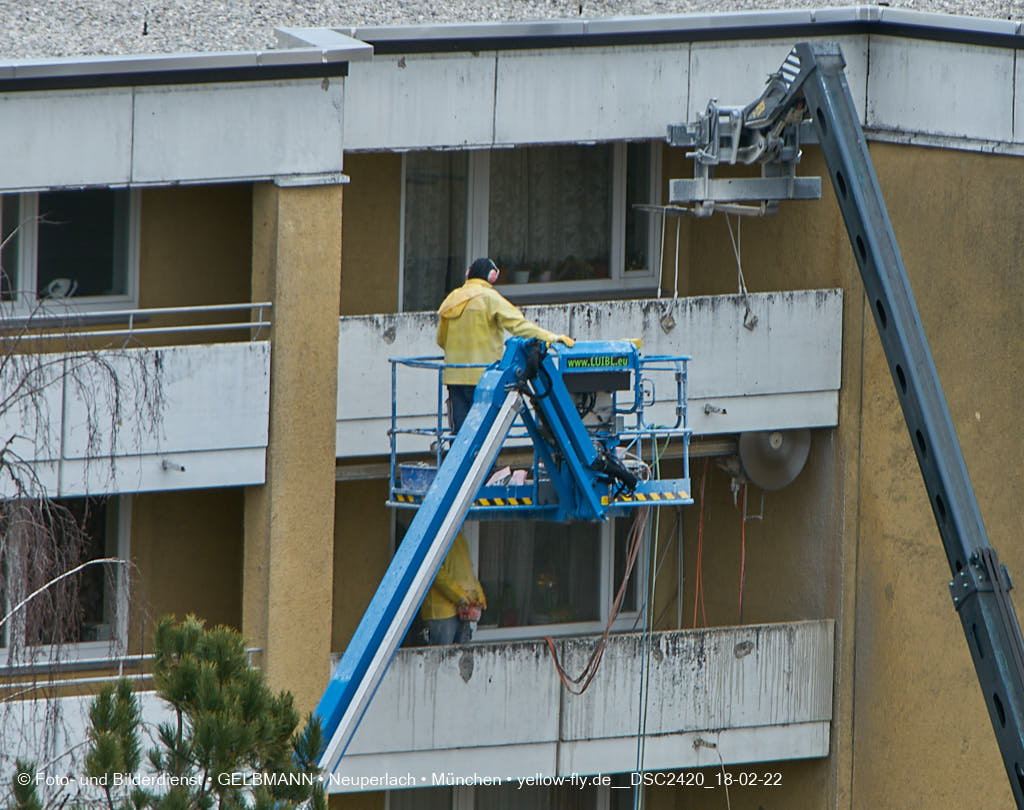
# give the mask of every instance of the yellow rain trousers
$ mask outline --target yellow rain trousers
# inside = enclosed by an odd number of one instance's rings
[[[456,536],[450,549],[440,569],[421,606],[420,616],[424,621],[449,618],[456,615],[459,602],[464,601],[486,608],[486,599],[482,588],[473,570],[467,542],[463,534],[459,532]]]

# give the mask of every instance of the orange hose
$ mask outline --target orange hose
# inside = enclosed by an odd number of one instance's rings
[[[596,648],[591,655],[581,673],[576,678],[569,675],[559,661],[553,640],[550,636],[544,637],[557,672],[562,683],[571,694],[580,695],[587,689],[597,673],[607,642],[613,624],[618,615],[630,576],[639,552],[640,544],[649,520],[650,508],[642,508],[638,513],[631,529],[630,541],[624,574],[611,608],[605,628]]]

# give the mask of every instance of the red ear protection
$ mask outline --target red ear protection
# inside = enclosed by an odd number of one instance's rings
[[[493,260],[481,257],[477,259],[467,268],[466,275],[467,279],[474,278],[481,279],[493,284],[497,281],[500,275],[500,270]]]

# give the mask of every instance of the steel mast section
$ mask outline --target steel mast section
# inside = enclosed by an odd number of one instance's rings
[[[769,213],[780,199],[812,199],[815,190],[794,176],[793,168],[799,159],[800,126],[810,119],[825,158],[882,343],[953,577],[950,588],[975,666],[1017,806],[1024,807],[1024,643],[1010,596],[1011,580],[989,541],[910,285],[844,72],[845,60],[837,43],[798,43],[777,73],[772,75],[762,96],[744,108],[719,108],[713,103],[695,127],[670,126],[669,143],[698,147],[690,156],[697,160],[696,180],[672,180],[669,203],[694,203],[691,213],[704,217],[717,209],[750,214],[758,209],[737,203],[759,200],[761,213]],[[777,168],[741,182],[743,194],[736,193],[735,181],[709,179],[709,168],[724,158],[731,162],[760,162]]]

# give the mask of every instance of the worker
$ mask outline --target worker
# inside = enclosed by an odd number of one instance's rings
[[[465,284],[450,293],[439,306],[438,345],[444,350],[445,364],[482,364],[475,368],[445,368],[443,377],[449,393],[449,417],[453,431],[457,433],[472,405],[475,388],[483,373],[484,367],[500,359],[504,344],[504,330],[521,337],[538,338],[550,344],[558,342],[571,347],[575,341],[566,335],[557,335],[534,324],[525,318],[518,308],[505,299],[493,286],[499,275],[499,269],[490,258],[478,258],[467,269]]]
[[[428,645],[443,645],[455,643],[468,643],[472,637],[473,628],[486,606],[486,599],[482,587],[473,570],[467,542],[463,534],[459,531],[421,606],[420,616],[426,626],[426,637]]]

